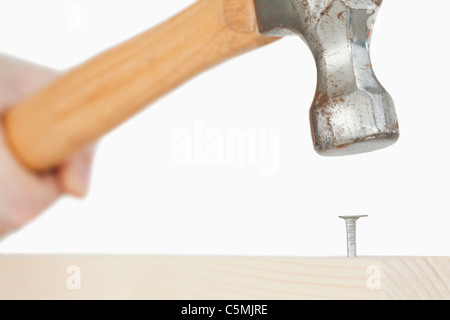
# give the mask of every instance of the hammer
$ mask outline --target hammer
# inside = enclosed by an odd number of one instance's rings
[[[369,50],[374,14],[383,0],[199,0],[190,7],[164,23],[94,58],[64,75],[49,86],[11,109],[4,118],[7,141],[19,160],[29,169],[41,172],[52,169],[83,147],[99,138],[172,89],[203,71],[228,59],[278,40],[280,36],[295,34],[303,38],[313,52],[317,67],[317,90],[310,112],[310,118],[314,147],[319,154],[327,156],[340,156],[373,151],[393,144],[399,137],[398,121],[392,99],[376,78],[371,65]]]

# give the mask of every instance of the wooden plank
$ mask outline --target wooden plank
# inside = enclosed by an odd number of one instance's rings
[[[51,256],[0,255],[0,299],[263,299],[450,299],[450,257],[380,257],[351,259],[337,258],[294,258],[244,257],[136,256],[55,255]]]

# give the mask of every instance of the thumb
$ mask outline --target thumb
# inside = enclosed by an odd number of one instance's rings
[[[61,191],[77,197],[85,197],[88,193],[90,181],[92,163],[95,146],[89,146],[79,152],[67,161],[59,168],[58,175],[59,183]]]

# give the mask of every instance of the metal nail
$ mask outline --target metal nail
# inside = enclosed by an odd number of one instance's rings
[[[347,257],[352,258],[356,258],[356,221],[360,218],[364,217],[368,217],[368,215],[361,215],[357,216],[340,216],[338,217],[344,219],[346,223],[347,239]]]

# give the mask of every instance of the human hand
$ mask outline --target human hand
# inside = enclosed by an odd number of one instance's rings
[[[39,174],[30,172],[17,161],[8,147],[3,128],[0,122],[0,238],[10,232],[18,229],[34,218],[53,203],[64,193],[70,194],[79,197],[83,197],[87,194],[92,160],[93,147],[86,148],[62,164],[51,173]],[[55,71],[0,55],[0,118],[8,108],[47,85],[57,76]]]

